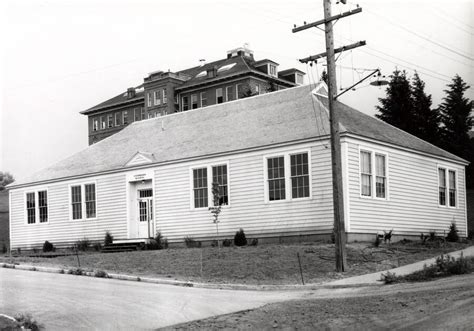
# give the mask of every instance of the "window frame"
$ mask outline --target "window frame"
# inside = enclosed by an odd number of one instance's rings
[[[148,92],[147,95],[147,105],[148,107],[152,107],[152,96],[150,92]]]
[[[41,225],[50,223],[50,216],[49,193],[48,188],[41,187],[39,188],[35,188],[30,190],[26,190],[24,193],[24,224],[28,226]],[[35,219],[35,223],[28,223],[28,215],[27,200],[28,194],[34,194],[34,201],[35,205],[34,207],[35,215],[34,213]],[[46,213],[46,217],[47,221],[41,222],[40,214],[39,197],[39,192],[46,192],[46,206],[47,210]]]
[[[204,92],[200,92],[199,97],[200,95],[200,106],[201,108],[206,107],[208,106],[207,101],[207,91],[202,91]],[[205,104],[202,102],[205,101]],[[204,95],[204,99],[203,97]]]
[[[190,108],[191,110],[199,108],[199,105],[198,94],[195,93],[190,95]],[[195,99],[195,102],[192,100]],[[193,106],[195,105],[196,107]]]
[[[222,87],[218,87],[220,88],[216,88],[216,94],[215,92],[216,97],[215,104],[220,104],[225,102],[224,97],[224,92]],[[219,90],[220,92],[220,98],[223,100],[220,102],[218,102],[218,97],[219,99],[218,92]]]
[[[153,93],[153,104],[154,106],[158,106],[161,105],[161,90],[155,90]]]
[[[220,162],[216,162],[200,164],[193,165],[189,167],[189,179],[190,187],[189,185],[190,199],[190,210],[195,211],[203,210],[207,210],[211,207],[213,207],[212,185],[213,173],[213,167],[221,166],[225,165],[227,170],[226,174],[227,178],[227,204],[221,205],[222,208],[229,208],[231,205],[231,196],[230,191],[231,187],[230,178],[230,170],[229,161],[224,161]],[[193,170],[205,168],[207,169],[207,180],[208,202],[208,206],[204,207],[195,207],[194,202],[194,183]]]
[[[389,189],[390,180],[389,167],[389,156],[388,152],[377,149],[367,147],[363,146],[359,146],[358,154],[359,159],[358,166],[359,194],[359,198],[366,199],[371,199],[375,200],[388,201],[390,200]],[[362,195],[362,185],[361,174],[362,176],[361,167],[361,152],[366,152],[370,154],[371,172],[371,196]],[[377,197],[376,184],[376,178],[381,176],[377,176],[376,171],[376,155],[385,156],[385,197]]]
[[[115,127],[121,126],[122,125],[121,120],[121,112],[115,112],[114,116],[115,118]]]
[[[99,130],[99,118],[95,117],[94,119],[93,117],[92,127],[94,132]]]
[[[231,84],[230,86],[226,86],[225,91],[226,96],[226,100],[227,102],[236,100],[233,91],[234,88]],[[229,97],[229,93],[231,96],[233,98],[229,99]],[[230,90],[230,93],[229,92]]]
[[[128,125],[129,123],[128,119],[129,119],[128,115],[128,111],[126,110],[122,112],[122,124],[124,125]]]
[[[444,164],[438,164],[436,168],[436,172],[438,184],[437,197],[438,203],[438,207],[443,208],[459,209],[459,184],[458,169],[452,167]],[[445,205],[440,204],[439,193],[440,182],[439,179],[439,170],[442,169],[445,171]],[[450,172],[454,172],[455,196],[454,195],[455,204],[453,207],[451,204],[451,199],[450,194],[451,186],[449,176]]]
[[[295,150],[278,152],[267,154],[263,156],[263,168],[264,178],[263,182],[264,188],[264,204],[274,204],[297,201],[313,200],[312,167],[311,148],[304,148]],[[307,152],[308,158],[308,163],[309,197],[304,197],[294,198],[292,192],[293,191],[291,172],[291,156],[293,155],[302,154]],[[268,159],[275,158],[278,157],[284,157],[284,168],[285,190],[285,198],[278,200],[269,200],[269,187],[268,183],[269,179],[268,172]]]
[[[182,96],[181,99],[181,111],[186,111],[190,110],[189,96]],[[185,103],[184,101],[186,98],[187,102]],[[187,108],[185,110],[185,104]]]
[[[167,90],[165,87],[162,91],[162,102],[163,106],[165,104],[167,104]]]
[[[69,207],[69,221],[81,221],[98,220],[98,204],[97,185],[97,181],[85,181],[87,182],[74,183],[68,184]],[[72,197],[72,187],[81,186],[81,218],[73,219]],[[94,184],[95,208],[95,217],[87,217],[86,200],[85,201],[86,195],[85,186]]]

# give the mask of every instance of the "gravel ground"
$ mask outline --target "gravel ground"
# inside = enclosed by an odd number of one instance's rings
[[[281,303],[271,304],[259,308],[182,324],[167,328],[163,330],[274,330],[387,330],[474,330],[474,275],[452,277],[431,282],[412,284],[402,284],[371,288],[349,289],[315,292],[312,299],[289,301]]]

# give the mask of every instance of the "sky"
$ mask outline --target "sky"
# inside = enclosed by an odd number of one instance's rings
[[[88,147],[87,118],[80,112],[125,91],[128,87],[140,85],[149,72],[160,70],[176,71],[199,65],[200,58],[209,61],[225,58],[228,50],[248,44],[257,59],[269,58],[279,63],[279,69],[296,68],[307,72],[305,82],[315,84],[324,68],[324,60],[312,66],[299,63],[298,59],[325,51],[324,32],[316,28],[292,34],[293,24],[299,25],[323,19],[323,0],[213,0],[201,1],[179,0],[169,1],[135,0],[50,0],[5,0],[0,5],[0,170],[11,172],[17,178],[27,176]],[[334,26],[336,48],[365,39],[367,45],[341,54],[337,59],[337,83],[339,88],[348,87],[378,67],[387,78],[396,68],[407,71],[409,78],[417,70],[436,106],[442,101],[446,86],[457,73],[468,83],[474,86],[474,1],[450,0],[385,0],[360,0],[345,5],[333,3],[333,15],[361,6],[363,12],[340,20]],[[378,98],[385,96],[385,87],[371,86],[369,80],[341,97],[341,101],[367,114],[375,115]],[[465,95],[474,100],[474,87]]]

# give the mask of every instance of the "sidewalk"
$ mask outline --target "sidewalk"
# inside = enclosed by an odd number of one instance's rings
[[[190,282],[160,278],[156,278],[122,274],[108,274],[107,278],[120,280],[135,281],[158,284],[167,285],[213,289],[240,290],[257,290],[261,291],[284,290],[313,290],[323,288],[339,288],[352,287],[375,286],[384,285],[381,280],[381,275],[389,271],[398,275],[405,275],[422,269],[426,265],[430,265],[435,263],[436,258],[433,258],[389,270],[382,271],[374,273],[351,277],[334,281],[323,283],[300,285],[257,285],[235,284],[217,284]],[[26,265],[19,265],[4,263],[0,263],[0,267],[39,272],[60,273],[68,274],[68,270],[56,268]],[[457,258],[462,254],[466,257],[470,256],[474,256],[474,245],[462,250],[449,253],[450,256]],[[94,272],[86,272],[83,276],[95,277]]]

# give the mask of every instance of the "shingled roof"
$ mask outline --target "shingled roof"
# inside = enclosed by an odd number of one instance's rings
[[[314,86],[301,86],[266,94],[142,121],[134,122],[119,132],[52,166],[41,171],[26,179],[17,181],[13,186],[115,170],[126,169],[129,161],[137,152],[153,154],[153,163],[157,164],[240,151],[283,143],[296,142],[319,137],[327,137],[329,132],[329,122],[327,109],[323,107],[328,98],[312,93]],[[460,162],[466,162],[460,158],[372,117],[364,114],[341,103],[336,102],[341,114],[341,131],[378,140],[392,144]]]

